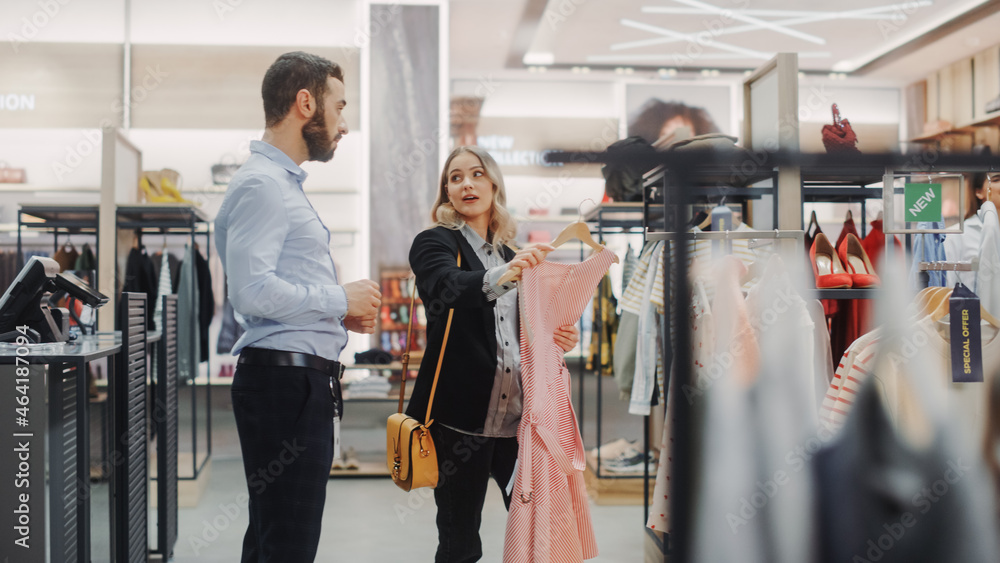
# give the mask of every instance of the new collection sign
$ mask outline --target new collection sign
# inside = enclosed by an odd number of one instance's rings
[[[942,188],[941,184],[913,183],[907,183],[904,188],[905,222],[937,222],[943,219],[941,195]]]

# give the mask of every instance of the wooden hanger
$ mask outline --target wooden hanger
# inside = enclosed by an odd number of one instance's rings
[[[952,290],[948,288],[940,288],[944,291],[938,291],[929,299],[925,309],[930,316],[932,321],[938,321],[949,313],[950,298]]]
[[[942,288],[935,286],[931,286],[921,289],[914,299],[914,306],[918,315],[922,316],[926,316],[927,312],[926,309],[926,305],[930,296],[934,294],[937,290]]]
[[[576,239],[597,251],[603,250],[605,247],[594,240],[591,235],[590,230],[587,224],[581,221],[577,221],[568,225],[556,238],[550,245],[556,248],[571,240]],[[518,266],[507,271],[499,280],[498,284],[506,283],[514,279],[521,274],[521,270]],[[615,264],[619,262],[617,255],[613,255]]]

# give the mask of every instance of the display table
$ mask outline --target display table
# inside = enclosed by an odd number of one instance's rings
[[[53,561],[90,562],[90,466],[89,406],[86,379],[87,363],[118,354],[121,350],[121,338],[114,333],[94,336],[85,336],[72,343],[30,345],[26,346],[0,345],[0,451],[8,452],[0,457],[0,541],[11,560],[26,563]],[[109,378],[117,362],[108,361]]]

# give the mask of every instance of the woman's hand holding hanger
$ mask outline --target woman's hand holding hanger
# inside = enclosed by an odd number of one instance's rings
[[[519,279],[522,270],[533,267],[545,260],[546,255],[556,249],[549,244],[543,243],[532,243],[524,247],[517,251],[514,257],[508,264],[508,271],[501,280],[503,282]]]

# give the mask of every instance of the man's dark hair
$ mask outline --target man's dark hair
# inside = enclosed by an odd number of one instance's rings
[[[297,93],[303,88],[308,90],[321,103],[327,92],[327,78],[333,77],[343,82],[343,72],[339,65],[325,58],[299,51],[282,54],[268,69],[263,80],[262,91],[266,127],[273,127],[285,117],[295,101]]]

